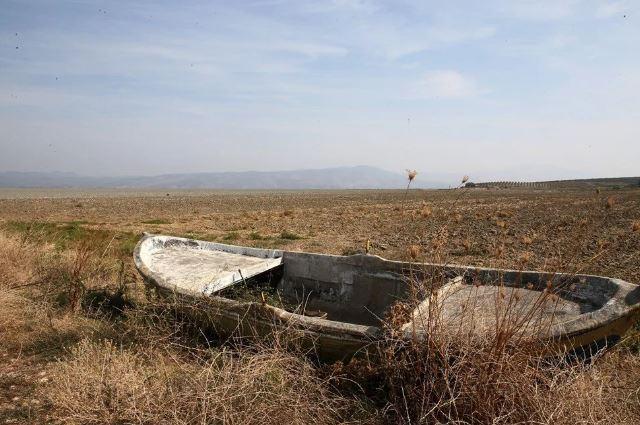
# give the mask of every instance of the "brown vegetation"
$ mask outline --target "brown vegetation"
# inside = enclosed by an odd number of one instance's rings
[[[259,345],[219,341],[176,307],[146,292],[132,266],[130,252],[139,232],[145,229],[221,241],[233,233],[233,243],[335,253],[360,250],[367,246],[384,257],[604,274],[640,282],[640,233],[636,227],[640,211],[640,191],[633,190],[604,195],[590,192],[462,191],[452,192],[403,191],[312,193],[246,193],[139,198],[92,198],[76,199],[0,200],[0,402],[0,419],[28,423],[331,423],[640,423],[640,361],[637,332],[592,364],[549,359],[541,346],[511,337],[517,333],[506,324],[484,339],[473,338],[469,332],[452,335],[438,319],[437,302],[427,320],[430,338],[406,342],[397,336],[411,309],[408,305],[396,304],[388,319],[387,341],[380,354],[383,361],[356,360],[347,364],[320,365],[275,338]],[[434,282],[416,282],[416,292],[431,294]]]
[[[179,423],[226,423],[233,424],[266,423],[281,424],[338,423],[346,420],[346,416],[358,409],[354,400],[343,398],[331,392],[331,387],[318,377],[311,365],[302,358],[279,350],[267,349],[256,353],[209,350],[197,357],[184,358],[168,349],[149,350],[140,346],[130,350],[115,346],[111,341],[93,342],[84,340],[73,348],[65,361],[52,365],[49,384],[42,389],[53,407],[51,418],[62,422],[79,424],[126,423],[170,424]]]

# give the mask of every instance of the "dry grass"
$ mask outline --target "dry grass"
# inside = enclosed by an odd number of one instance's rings
[[[128,350],[116,347],[111,342],[97,343],[84,341],[73,349],[69,359],[51,366],[51,383],[43,390],[53,406],[51,418],[65,423],[88,424],[116,423],[187,424],[227,423],[232,424],[302,424],[317,423],[321,424],[344,423],[349,412],[354,410],[354,401],[332,394],[325,382],[318,378],[312,366],[300,358],[280,351],[268,350],[253,354],[243,353],[216,352],[205,359],[181,359],[174,353],[164,351]]]
[[[67,252],[36,251],[16,239],[2,235],[6,243],[0,246],[1,258],[20,260],[27,273],[18,286],[9,276],[0,289],[0,331],[3,335],[0,348],[10,354],[0,359],[0,372],[22,366],[14,375],[23,377],[7,381],[7,409],[0,395],[0,418],[20,418],[38,422],[45,420],[63,423],[284,423],[346,423],[374,417],[358,399],[338,394],[304,357],[287,351],[275,344],[269,346],[218,350],[209,347],[211,340],[197,337],[203,333],[192,320],[181,316],[175,305],[154,302],[136,307],[131,304],[126,316],[113,320],[106,316],[96,319],[84,303],[89,293],[97,288],[117,290],[117,275],[98,254],[82,246]],[[34,385],[43,404],[40,409],[23,407],[18,402],[33,390]],[[38,368],[46,363],[46,376],[28,368]],[[15,361],[30,357],[32,362]]]
[[[2,305],[2,313],[0,316],[0,333],[3,335],[1,343],[4,348],[10,347],[16,349],[20,349],[40,339],[49,332],[52,327],[47,305],[33,301],[14,290],[0,288],[0,305]]]
[[[546,400],[545,393],[552,388],[551,377],[557,369],[543,364],[540,357],[522,347],[496,352],[492,342],[471,344],[467,341],[450,341],[438,337],[423,341],[416,341],[388,354],[383,377],[388,388],[389,414],[394,423],[468,423],[472,424],[495,423],[526,423],[530,422],[547,423],[541,406]]]
[[[239,233],[235,244],[335,254],[347,249],[361,248],[369,238],[374,246],[372,253],[391,259],[404,259],[408,245],[419,244],[425,253],[445,225],[450,230],[445,247],[447,257],[459,264],[509,268],[517,262],[521,238],[525,235],[532,237],[530,269],[547,269],[552,261],[560,265],[578,248],[577,258],[587,259],[597,255],[597,240],[606,237],[610,249],[588,262],[587,273],[616,277],[633,282],[640,282],[640,231],[630,234],[633,220],[640,218],[640,190],[603,190],[600,196],[591,191],[501,190],[464,189],[455,191],[432,191],[410,190],[402,207],[405,191],[234,192],[184,192],[179,196],[166,197],[164,193],[127,196],[116,193],[110,197],[70,192],[63,199],[0,199],[0,226],[4,227],[12,221],[54,223],[61,229],[74,223],[85,232],[104,232],[109,240],[114,233],[120,233],[128,251],[142,231],[182,235],[220,242],[231,230]],[[503,255],[494,256],[497,220],[504,222],[506,235]],[[290,241],[276,237],[286,230],[306,238]],[[607,210],[604,206],[607,196],[616,197],[615,207]],[[462,250],[459,241],[467,238],[472,242],[472,250]],[[420,218],[420,210],[426,202],[432,212],[428,217]],[[156,225],[143,223],[160,217],[172,224]],[[576,242],[575,233],[583,225],[587,233]],[[452,226],[452,217],[461,214],[461,221]],[[270,237],[263,239],[251,239],[253,233]],[[284,217],[282,211],[296,211],[292,216]],[[119,241],[114,241],[113,248],[121,249]],[[83,208],[75,207],[81,201]]]
[[[413,295],[408,301],[409,306],[395,311],[411,311],[421,303],[426,292],[429,303],[427,309],[403,318],[389,318],[386,341],[388,345],[383,355],[381,374],[388,390],[389,414],[395,423],[464,423],[473,424],[496,423],[550,423],[545,405],[562,403],[567,397],[549,400],[547,394],[566,381],[569,375],[582,369],[580,365],[572,366],[561,360],[552,347],[528,332],[544,325],[536,322],[534,318],[545,302],[520,306],[518,297],[508,298],[497,297],[495,301],[495,324],[486,328],[475,323],[473,310],[469,310],[452,323],[443,320],[446,294],[436,291],[446,283],[446,278],[437,278],[414,282]],[[396,325],[411,320],[423,331],[422,338],[415,334],[407,341],[403,330]]]
[[[540,410],[547,423],[554,423],[570,425],[579,424],[635,424],[640,423],[640,359],[637,355],[621,351],[610,353],[592,366],[568,372],[560,379],[556,378],[557,382],[541,400]]]
[[[447,280],[437,278],[429,281],[414,281],[414,294],[407,300],[394,305],[387,318],[386,339],[380,353],[381,361],[369,362],[358,361],[337,368],[347,383],[357,382],[371,400],[377,401],[387,423],[407,424],[430,423],[485,424],[557,424],[640,423],[640,356],[623,348],[596,354],[588,363],[565,355],[559,349],[529,333],[545,326],[534,319],[544,303],[520,305],[518,297],[496,298],[496,315],[500,317],[520,317],[525,319],[496,321],[496,326],[480,331],[471,325],[473,317],[461,317],[456,325],[443,321],[443,305],[433,289],[441,287]],[[423,337],[407,338],[402,326],[412,318],[424,331]],[[429,309],[418,317],[410,313],[423,299],[421,294],[428,293]],[[550,292],[540,296],[552,298],[554,294]]]
[[[22,286],[28,282],[33,278],[35,268],[34,263],[41,251],[39,247],[34,244],[31,244],[16,237],[12,237],[0,231],[0,286],[5,288]]]
[[[0,256],[2,263],[0,267],[5,273],[0,285],[0,332],[2,336],[0,347],[6,350],[22,352],[55,355],[66,346],[75,342],[87,335],[103,332],[108,325],[91,319],[83,315],[70,315],[64,307],[71,291],[73,293],[76,283],[66,280],[67,272],[77,270],[76,254],[59,255],[0,233]],[[11,270],[16,270],[15,277],[11,278]]]
[[[617,193],[613,199],[581,194],[522,195],[478,192],[468,199],[464,188],[453,198],[434,192],[360,193],[331,194],[229,195],[223,203],[195,196],[184,210],[185,199],[136,199],[118,200],[86,199],[78,209],[78,200],[0,201],[0,218],[50,217],[59,220],[91,220],[94,224],[73,224],[74,238],[63,245],[42,235],[0,232],[0,348],[6,356],[0,358],[0,419],[36,423],[321,423],[640,423],[640,362],[636,342],[630,341],[589,365],[549,361],[542,346],[515,339],[513,329],[504,328],[479,340],[463,333],[452,338],[433,313],[428,339],[404,341],[398,338],[398,327],[405,322],[411,306],[396,305],[390,317],[383,362],[369,363],[362,361],[322,367],[272,341],[246,347],[222,344],[187,317],[182,310],[145,294],[131,267],[131,260],[108,244],[114,232],[127,232],[128,237],[152,225],[162,225],[167,234],[192,232],[216,241],[235,231],[238,244],[269,245],[276,242],[292,248],[335,253],[349,247],[371,245],[374,253],[393,258],[533,268],[614,275],[630,281],[638,279],[640,192]],[[43,402],[38,408],[17,406],[34,394]],[[174,204],[178,213],[167,216],[165,225],[153,221]],[[91,300],[98,300],[109,314],[96,314]],[[422,296],[438,285],[432,283],[415,291]],[[285,231],[305,239],[281,237]],[[199,210],[199,218],[185,212]],[[89,239],[99,233],[100,241]]]
[[[456,318],[457,324],[443,321],[442,299],[437,298],[438,291],[446,282],[446,278],[431,275],[430,279],[414,280],[410,298],[395,306],[388,320],[386,348],[382,354],[382,365],[368,365],[370,374],[362,385],[367,388],[366,380],[382,382],[370,395],[373,399],[384,398],[386,418],[394,423],[461,423],[468,424],[505,423],[640,423],[638,408],[640,389],[637,354],[620,349],[613,355],[600,360],[597,355],[595,365],[570,360],[543,341],[534,337],[528,332],[544,325],[535,322],[534,318],[545,302],[537,302],[523,310],[517,295],[505,298],[502,292],[495,300],[495,323],[481,332],[473,326],[473,317]],[[569,273],[576,273],[591,266],[590,262],[610,249],[609,241],[600,244],[595,256],[584,258],[579,254],[580,244],[589,238],[589,225],[600,226],[611,220],[611,212],[617,203],[612,196],[607,199],[604,214],[593,214],[574,229],[574,247],[558,258],[553,267]],[[462,222],[460,213],[453,213],[450,222],[442,226],[437,237],[431,240],[431,248],[421,257],[425,262],[447,263],[452,260],[446,249],[451,233]],[[408,342],[398,325],[407,322],[407,315],[427,296],[429,308],[420,319],[424,337],[413,337]],[[507,245],[513,245],[508,212],[498,211],[496,220],[496,256],[501,257]],[[530,250],[536,235],[532,233],[520,236],[525,249],[512,248],[518,260],[515,267],[524,270],[535,256]],[[414,262],[421,254],[417,246],[411,245],[407,253]],[[463,233],[461,244],[468,253],[473,243]],[[554,288],[547,286],[541,297],[554,297]],[[625,370],[625,379],[618,381],[621,370]],[[416,232],[422,234],[424,227],[415,226]],[[384,396],[378,392],[384,388]]]

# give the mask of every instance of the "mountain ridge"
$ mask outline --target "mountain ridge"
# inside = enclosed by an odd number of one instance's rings
[[[68,172],[0,172],[0,187],[27,188],[142,188],[193,189],[395,189],[404,187],[407,181],[405,175],[370,166],[356,166],[354,167],[341,167],[276,171],[258,171],[174,173],[150,176],[99,177],[82,175]],[[415,180],[411,187],[430,188],[446,187],[446,183]]]

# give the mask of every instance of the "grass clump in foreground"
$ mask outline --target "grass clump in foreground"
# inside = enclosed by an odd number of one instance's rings
[[[339,423],[348,419],[347,411],[354,409],[354,402],[331,392],[330,388],[315,372],[313,366],[300,357],[278,350],[265,350],[254,354],[213,350],[197,357],[185,358],[167,349],[125,349],[110,342],[92,342],[85,340],[73,348],[67,360],[51,366],[51,382],[43,389],[54,407],[52,418],[65,423],[147,423],[151,424],[188,423],[253,423],[282,424]]]
[[[303,237],[295,233],[288,231],[282,231],[279,237],[284,240],[296,240],[303,239]]]

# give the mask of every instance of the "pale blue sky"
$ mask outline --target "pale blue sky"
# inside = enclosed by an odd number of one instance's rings
[[[186,2],[0,0],[0,170],[56,170],[98,175],[151,174],[170,172],[295,169],[367,164],[395,171],[416,167],[423,176],[443,174],[470,174],[477,179],[639,175],[640,167],[640,0],[618,1],[409,1],[380,2],[367,0]]]

